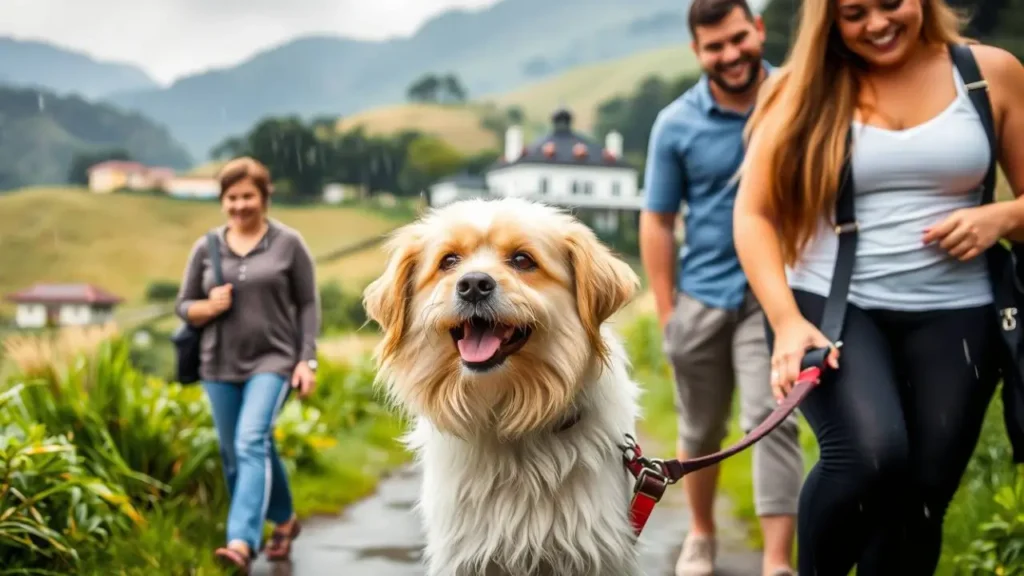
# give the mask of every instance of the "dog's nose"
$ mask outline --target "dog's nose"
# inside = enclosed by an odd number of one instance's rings
[[[470,272],[460,278],[456,286],[459,297],[466,302],[475,303],[486,299],[492,294],[496,286],[494,279],[488,274],[480,272]]]

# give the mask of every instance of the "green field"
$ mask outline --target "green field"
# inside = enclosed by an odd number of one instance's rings
[[[177,200],[165,197],[127,194],[93,194],[81,188],[24,190],[0,196],[0,282],[0,293],[7,294],[38,282],[57,283],[93,283],[126,299],[129,305],[142,303],[148,283],[156,280],[179,282],[191,245],[209,228],[224,221],[217,203]],[[398,216],[366,207],[336,207],[319,205],[310,207],[272,206],[270,216],[301,231],[315,257],[387,231],[404,221]],[[354,286],[383,268],[382,259],[375,257],[360,257],[357,253],[347,260],[347,266],[331,270],[319,280],[337,279]]]

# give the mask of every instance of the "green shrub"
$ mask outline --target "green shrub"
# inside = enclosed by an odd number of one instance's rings
[[[113,532],[129,530],[142,520],[140,515],[117,486],[112,486],[87,473],[75,445],[64,435],[53,435],[42,424],[34,422],[22,403],[26,387],[19,384],[0,395],[0,556],[4,561],[0,566],[0,574],[15,574],[31,567],[42,571],[37,573],[67,573],[79,560],[78,549],[107,543]]]
[[[201,387],[170,384],[141,371],[133,365],[128,341],[100,331],[99,336],[41,335],[10,340],[4,346],[17,368],[16,375],[0,388],[0,559],[0,574],[56,573],[103,574],[114,564],[125,574],[150,574],[158,567],[177,574],[214,574],[207,559],[181,555],[213,544],[222,538],[228,495],[223,479],[216,435],[209,406]],[[371,415],[388,415],[373,403],[372,372],[363,364],[337,365],[324,360],[320,388],[308,402],[289,401],[279,419],[274,436],[286,467],[295,475],[296,487],[306,492],[313,485],[337,485],[338,478],[355,473],[324,456],[335,446],[337,434],[354,433]],[[344,487],[337,487],[339,494],[320,498],[334,501],[352,499]]]
[[[175,281],[165,280],[154,280],[147,285],[145,296],[146,300],[152,302],[165,302],[174,300],[177,296],[179,289],[179,283]]]
[[[353,292],[346,292],[337,281],[332,280],[321,286],[320,291],[322,326],[323,332],[342,332],[356,330],[366,323],[367,319],[362,300],[361,294]]]

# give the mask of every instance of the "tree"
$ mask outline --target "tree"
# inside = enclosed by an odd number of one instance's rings
[[[467,97],[467,93],[460,80],[456,75],[450,73],[444,77],[442,84],[442,93],[447,96],[443,99],[448,102],[454,102],[461,103],[466,101]]]
[[[420,136],[409,144],[405,168],[402,173],[401,181],[403,186],[408,192],[415,193],[420,191],[439,179],[455,172],[463,165],[464,160],[460,153],[442,139],[432,136]]]
[[[438,102],[439,91],[442,89],[442,80],[433,74],[426,74],[409,86],[407,90],[407,100],[414,102]]]

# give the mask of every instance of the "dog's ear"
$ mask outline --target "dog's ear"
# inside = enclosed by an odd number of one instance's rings
[[[614,255],[608,247],[600,241],[590,228],[580,222],[572,222],[566,238],[575,289],[578,312],[591,343],[602,357],[607,353],[600,332],[601,325],[633,298],[640,288],[640,280],[630,266]]]
[[[412,293],[411,284],[417,261],[423,246],[419,228],[415,225],[408,225],[396,231],[385,246],[388,255],[385,271],[365,288],[363,295],[363,304],[369,318],[380,325],[384,333],[381,356],[386,358],[395,352],[407,329],[409,305]]]

